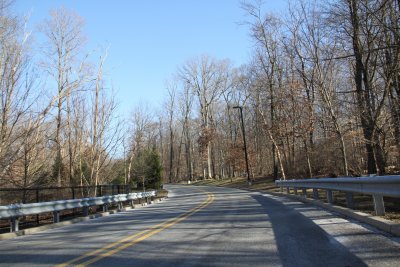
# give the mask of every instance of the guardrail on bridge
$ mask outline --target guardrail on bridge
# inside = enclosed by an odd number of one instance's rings
[[[33,215],[51,212],[53,213],[53,222],[56,223],[60,221],[60,211],[78,208],[83,208],[83,212],[84,216],[88,216],[89,212],[89,207],[94,206],[103,206],[103,211],[106,212],[109,204],[118,203],[118,209],[122,209],[122,203],[130,200],[133,207],[133,201],[139,199],[146,199],[147,203],[147,198],[156,196],[156,191],[149,191],[147,192],[141,192],[98,197],[76,199],[64,200],[45,202],[25,204],[13,204],[5,206],[0,206],[0,219],[10,219],[11,227],[10,226],[11,232],[19,230],[19,221],[22,216]]]
[[[101,184],[103,185],[91,186],[76,186],[54,187],[44,187],[22,188],[0,188],[0,206],[18,203],[24,203],[22,204],[53,201],[69,199],[75,199],[93,197],[98,197],[110,195],[125,194],[138,191],[130,185],[126,184]],[[95,191],[97,195],[93,195]]]
[[[288,195],[290,192],[290,188],[293,188],[296,195],[298,189],[302,189],[303,195],[306,196],[306,191],[308,188],[313,189],[313,199],[319,199],[319,194],[318,190],[321,189],[326,190],[327,201],[331,204],[333,204],[334,198],[333,191],[341,191],[346,192],[346,203],[349,208],[353,208],[353,193],[359,193],[373,196],[375,214],[381,216],[385,214],[385,210],[383,198],[384,196],[389,197],[400,197],[400,176],[376,176],[372,177],[361,177],[325,178],[315,179],[293,180],[279,180],[274,183],[281,188],[281,192],[286,187]]]

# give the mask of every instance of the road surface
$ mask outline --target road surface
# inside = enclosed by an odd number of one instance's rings
[[[170,198],[163,202],[143,208],[132,210],[31,235],[8,240],[0,241],[0,266],[168,266],[352,266],[400,266],[400,239],[386,235],[374,229],[353,221],[349,221],[322,209],[285,198],[227,188],[169,185]]]

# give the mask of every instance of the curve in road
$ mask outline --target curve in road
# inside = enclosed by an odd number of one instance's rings
[[[227,188],[169,185],[170,198],[163,202],[143,208],[124,212],[28,236],[24,236],[9,240],[0,241],[0,266],[6,266],[159,266],[400,266],[400,248],[399,239],[357,222],[348,220],[323,209],[282,197]]]
[[[80,262],[78,265],[81,266],[86,266],[95,263],[103,258],[108,257],[122,250],[132,246],[172,226],[184,220],[195,213],[202,209],[206,207],[213,202],[214,196],[213,194],[207,193],[209,197],[205,201],[198,206],[174,218],[170,219],[166,221],[153,226],[148,229],[142,231],[121,239],[117,241],[107,245],[99,249],[94,250],[79,257],[71,260],[67,262],[57,265],[57,267],[63,267]]]

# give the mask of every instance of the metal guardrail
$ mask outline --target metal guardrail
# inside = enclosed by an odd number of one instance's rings
[[[83,212],[84,216],[87,216],[89,211],[88,208],[92,206],[103,206],[103,211],[108,211],[108,204],[118,203],[118,209],[122,209],[122,203],[128,201],[147,198],[156,196],[156,191],[149,191],[147,192],[141,192],[108,196],[87,198],[55,201],[35,203],[25,204],[13,204],[5,206],[0,206],[0,219],[10,219],[11,225],[11,231],[19,231],[19,218],[24,216],[52,212],[53,214],[53,220],[55,223],[59,222],[60,217],[59,216],[60,211],[78,208],[83,208]],[[133,202],[131,202],[132,206]]]
[[[353,193],[359,193],[373,196],[375,214],[381,216],[385,214],[384,202],[383,201],[383,196],[392,197],[400,197],[400,176],[376,176],[372,177],[361,177],[353,178],[349,177],[339,178],[325,178],[317,179],[295,180],[279,180],[274,183],[281,188],[281,192],[285,186],[289,194],[292,187],[296,195],[298,189],[302,189],[304,197],[306,194],[307,187],[313,189],[313,198],[317,199],[319,198],[318,189],[322,189],[326,190],[327,199],[330,204],[333,204],[334,198],[333,191],[341,191],[346,192],[346,201],[349,208],[354,208],[353,199]]]
[[[89,186],[80,186],[58,187],[46,187],[24,188],[0,188],[0,206],[19,203],[27,204],[28,203],[33,203],[53,201],[69,199],[76,199],[92,197],[98,197],[110,195],[125,194],[137,191],[131,185],[123,184],[103,184],[105,185]],[[95,191],[97,195],[93,195]]]

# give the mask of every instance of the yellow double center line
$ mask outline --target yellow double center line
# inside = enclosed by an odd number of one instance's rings
[[[162,231],[184,220],[195,213],[212,203],[214,199],[214,195],[208,192],[208,198],[203,203],[187,212],[180,215],[176,217],[156,225],[148,229],[135,234],[124,238],[110,244],[101,248],[87,253],[81,256],[61,264],[55,266],[59,267],[63,267],[71,265],[82,266],[86,266],[102,259],[110,256],[122,250],[132,246]]]

